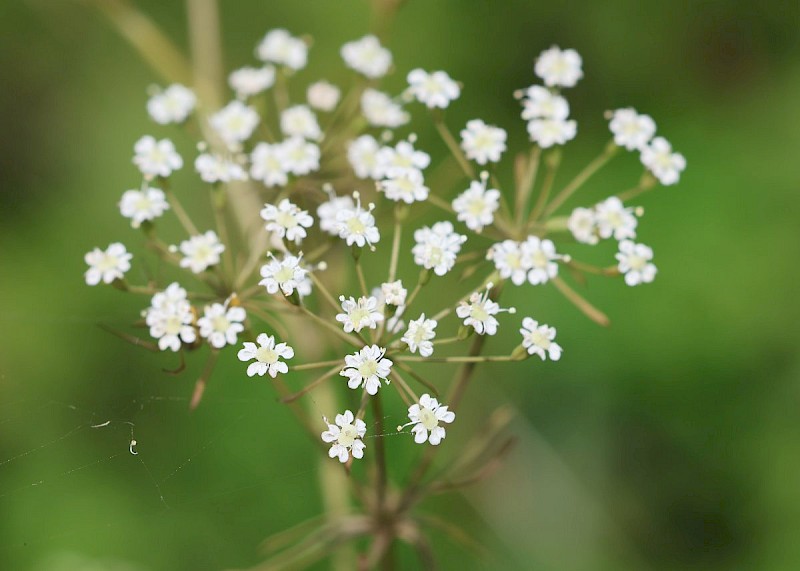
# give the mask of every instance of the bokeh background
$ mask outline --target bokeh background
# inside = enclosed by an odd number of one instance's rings
[[[482,560],[441,534],[432,535],[442,568],[546,570],[788,570],[800,568],[800,305],[798,301],[800,244],[800,4],[776,1],[594,2],[410,0],[397,16],[390,42],[398,71],[386,84],[397,91],[412,67],[444,68],[467,87],[446,115],[454,129],[475,116],[508,128],[513,148],[522,149],[525,135],[511,91],[533,83],[532,60],[551,43],[576,48],[584,57],[585,79],[568,94],[580,134],[566,149],[561,184],[598,152],[609,136],[602,110],[631,105],[654,116],[661,131],[689,160],[679,186],[644,195],[640,239],[654,247],[660,273],[653,285],[631,289],[618,280],[590,279],[581,291],[611,316],[608,330],[591,323],[549,287],[516,289],[507,298],[522,310],[558,327],[563,361],[484,368],[471,388],[473,405],[461,418],[463,434],[475,430],[491,405],[512,401],[521,415],[512,427],[520,444],[494,479],[425,506],[429,512],[465,525],[492,554]],[[235,361],[218,368],[200,409],[190,415],[186,404],[203,359],[193,359],[177,378],[161,371],[178,365],[174,355],[152,355],[99,330],[98,321],[123,329],[147,301],[83,284],[83,252],[120,238],[137,254],[138,235],[117,215],[117,197],[140,180],[130,161],[132,142],[153,129],[145,114],[146,87],[159,80],[89,3],[35,0],[0,3],[0,300],[0,568],[11,570],[209,570],[254,566],[262,539],[322,510],[317,478],[319,457],[264,382],[247,380]],[[252,48],[268,29],[279,26],[314,36],[311,61],[297,83],[321,76],[346,87],[352,79],[339,62],[338,46],[368,31],[368,4],[354,0],[241,1],[221,2],[226,68],[252,63]],[[635,156],[624,156],[595,178],[571,204],[585,204],[632,185],[639,170]],[[181,46],[188,44],[183,3],[143,0],[136,3]],[[441,158],[446,150],[429,127],[421,126],[419,145]],[[573,254],[611,260],[611,244],[590,252],[574,248]],[[140,454],[134,458],[127,450],[131,427],[118,421],[133,421]],[[92,431],[87,425],[111,419],[109,427]],[[389,439],[390,452],[408,443]],[[403,551],[402,569],[415,565]]]

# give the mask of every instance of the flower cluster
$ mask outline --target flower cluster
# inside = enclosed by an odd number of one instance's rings
[[[174,282],[166,286],[154,278],[144,285],[127,283],[132,256],[120,242],[87,253],[87,284],[114,284],[117,288],[152,297],[143,319],[161,351],[193,351],[208,346],[214,359],[236,345],[247,376],[269,376],[285,392],[281,375],[303,378],[303,371],[329,370],[284,399],[287,403],[334,379],[361,396],[359,408],[338,413],[321,434],[330,456],[345,464],[365,457],[368,402],[379,408],[388,391],[397,395],[407,408],[408,424],[415,443],[437,446],[444,440],[463,386],[454,388],[447,406],[438,399],[443,383],[426,379],[415,364],[521,361],[531,356],[557,362],[563,354],[554,328],[528,316],[513,324],[515,309],[500,306],[502,288],[552,285],[579,309],[596,321],[601,313],[568,284],[561,274],[623,275],[628,286],[653,281],[656,273],[651,248],[635,242],[643,210],[627,202],[660,182],[664,187],[677,182],[686,162],[656,131],[654,120],[627,107],[608,114],[612,139],[598,158],[555,194],[551,189],[564,147],[578,132],[562,90],[575,87],[583,76],[582,59],[575,50],[553,47],[539,54],[532,69],[541,82],[517,92],[531,147],[513,158],[513,192],[498,175],[507,153],[508,131],[478,118],[470,119],[455,138],[441,111],[460,99],[463,86],[444,72],[415,69],[406,75],[407,85],[398,95],[379,90],[378,81],[393,71],[393,54],[372,34],[346,43],[339,52],[345,66],[364,78],[346,91],[322,79],[304,87],[305,100],[292,101],[286,85],[308,62],[309,42],[282,29],[269,31],[254,51],[259,62],[236,69],[228,77],[231,98],[219,109],[205,110],[192,90],[176,83],[150,95],[146,108],[155,125],[204,133],[193,162],[198,181],[204,182],[214,215],[214,228],[201,233],[179,200],[172,176],[185,162],[170,139],[146,135],[135,142],[133,162],[139,172],[139,186],[122,194],[118,210],[143,236],[149,249],[201,287],[190,292]],[[560,216],[555,212],[620,149],[638,152],[645,171],[634,188]],[[460,170],[453,180],[435,187],[426,179],[433,160],[414,132],[401,132],[411,121],[414,102],[433,121]],[[619,244],[615,267],[596,267],[563,253],[577,242],[594,246],[612,238]],[[470,350],[467,339],[493,336],[507,326],[519,327],[518,345],[488,356]],[[326,336],[325,350],[334,360],[289,365],[297,346],[302,359],[308,346],[298,321]],[[437,310],[418,308],[433,282],[463,289]],[[161,226],[174,215],[186,237],[175,246],[164,241]],[[440,214],[429,221],[420,219],[432,207]],[[348,285],[328,274],[354,276]],[[362,259],[380,249],[368,265]],[[388,272],[375,270],[385,259]],[[428,391],[418,396],[415,382]],[[466,286],[453,285],[458,274]],[[349,287],[360,291],[337,296]],[[235,220],[239,235],[227,226]],[[428,305],[444,296],[428,296]]]

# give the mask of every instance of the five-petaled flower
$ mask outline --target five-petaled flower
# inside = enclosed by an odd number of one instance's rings
[[[331,444],[329,451],[329,458],[337,458],[342,463],[346,463],[351,456],[357,459],[363,458],[365,445],[363,439],[366,433],[366,423],[360,419],[355,419],[353,414],[349,409],[342,414],[337,414],[335,418],[335,424],[329,424],[327,419],[323,419],[328,426],[327,431],[322,432],[321,437],[324,442]]]
[[[288,365],[279,359],[290,359],[294,357],[294,349],[284,342],[276,344],[274,336],[262,333],[256,338],[257,343],[244,342],[244,348],[238,352],[238,359],[244,362],[256,360],[249,364],[247,370],[247,375],[251,377],[256,375],[263,376],[268,373],[271,378],[276,378],[278,373],[284,374],[288,372]]]
[[[376,395],[381,385],[381,380],[386,380],[390,373],[393,361],[385,357],[386,349],[376,345],[366,346],[352,354],[345,357],[345,367],[339,374],[348,379],[348,387],[352,389],[363,387],[369,395]]]

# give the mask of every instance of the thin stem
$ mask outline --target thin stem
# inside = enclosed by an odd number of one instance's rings
[[[377,394],[371,399],[375,424],[375,432],[378,438],[375,438],[376,450],[375,454],[377,471],[376,482],[376,493],[379,509],[382,510],[385,503],[385,494],[387,482],[387,477],[385,451],[385,447],[383,439],[383,411],[381,395]]]
[[[358,258],[355,261],[355,266],[358,279],[361,290],[363,296],[369,297],[369,291],[368,291],[363,269]]]
[[[337,312],[341,310],[341,306],[337,302],[333,296],[323,283],[313,272],[310,272],[307,274],[312,281],[323,297],[333,309],[337,311]]]
[[[336,374],[341,370],[341,361],[336,361],[337,365],[329,370],[321,376],[316,379],[297,392],[282,398],[281,401],[286,404],[291,403],[295,401],[311,391]],[[291,368],[294,370],[300,370],[300,366],[296,366]]]
[[[398,368],[409,374],[411,377],[431,391],[435,396],[439,397],[439,392],[437,388],[431,383],[422,377],[417,373],[409,366],[404,363],[398,361],[397,364]]]
[[[451,204],[437,195],[431,194],[428,197],[427,201],[432,204],[449,213],[454,213],[454,211]]]
[[[179,82],[187,85],[191,84],[191,67],[189,62],[173,42],[154,24],[152,20],[125,0],[92,0],[91,4],[95,6],[111,21],[118,33],[124,37],[153,69],[157,73],[167,82]]]
[[[475,179],[475,172],[472,166],[467,160],[457,142],[445,123],[441,115],[437,113],[433,115],[436,128],[450,151],[467,177]]]
[[[394,380],[398,387],[398,392],[406,405],[409,406],[414,402],[418,402],[419,399],[410,387],[400,375],[396,371],[392,371],[390,374],[391,379]]]
[[[312,312],[304,306],[299,306],[301,311],[306,315],[330,331],[349,344],[360,349],[364,343],[360,343],[352,337],[331,323]]]
[[[571,259],[564,264],[579,271],[598,275],[611,276],[620,275],[617,266],[601,267],[581,262],[577,260]]]
[[[334,365],[341,365],[343,361],[340,359],[324,361],[308,363],[292,366],[292,371],[296,371],[311,370],[315,369],[322,368]]]
[[[187,15],[189,23],[191,52],[192,56],[194,83],[201,100],[215,108],[222,105],[223,64],[222,45],[220,33],[218,6],[216,0],[187,0]]]
[[[394,232],[388,279],[389,282],[395,282],[399,256],[399,249],[401,240],[402,226],[399,220],[395,219]]]
[[[555,149],[549,153],[545,159],[546,168],[546,172],[542,187],[537,198],[537,200],[528,218],[528,225],[529,227],[539,219],[547,203],[561,159],[561,149]]]
[[[528,201],[534,186],[539,165],[542,149],[537,145],[532,147],[528,161],[527,168],[524,175],[517,188],[515,204],[515,226],[521,227],[524,219]]]
[[[585,167],[573,180],[556,195],[548,206],[544,209],[544,218],[550,215],[554,212],[580,188],[585,182],[614,156],[619,148],[611,141],[604,149],[602,153]]]
[[[560,292],[582,312],[593,321],[602,326],[608,326],[610,322],[609,318],[601,311],[592,305],[589,301],[584,298],[574,290],[565,282],[560,277],[552,278],[553,283]]]
[[[195,410],[199,404],[202,398],[208,381],[214,369],[220,354],[219,351],[212,350],[201,375],[196,382],[195,387],[190,402],[190,410]]]
[[[225,247],[223,254],[223,262],[228,271],[227,275],[231,276],[235,275],[235,270],[232,249],[232,245],[225,218],[225,199],[226,197],[222,188],[212,188],[212,195],[213,209],[216,226],[221,240]]]
[[[179,221],[188,235],[195,236],[199,234],[198,230],[191,220],[187,213],[173,192],[168,192],[167,195],[168,200]]]
[[[515,360],[512,356],[508,355],[478,356],[460,356],[438,357],[427,357],[408,355],[400,355],[395,357],[398,361],[413,362],[446,363],[468,363],[491,362],[503,362]]]

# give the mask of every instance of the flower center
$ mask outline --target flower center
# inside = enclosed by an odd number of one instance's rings
[[[342,426],[337,440],[338,444],[339,444],[345,447],[351,447],[356,439],[357,437],[357,431],[352,424],[346,424]]]
[[[490,317],[483,303],[479,303],[472,306],[470,316],[480,322],[486,321]]]
[[[434,413],[429,409],[421,406],[419,417],[421,423],[428,431],[432,430],[438,426],[439,422]]]
[[[260,362],[268,364],[275,364],[278,360],[278,355],[271,347],[261,346],[256,352],[256,359]]]
[[[152,207],[152,203],[146,196],[142,195],[138,199],[135,204],[135,208],[140,211],[149,211]]]
[[[468,207],[468,211],[471,215],[475,216],[479,216],[482,214],[486,207],[485,201],[481,198],[474,198],[469,202]]]
[[[165,323],[165,332],[169,335],[176,335],[180,332],[183,325],[182,320],[177,316],[173,315],[168,317]]]
[[[116,256],[105,254],[101,259],[96,267],[102,271],[106,271],[114,269],[118,266],[119,261]]]
[[[530,339],[534,345],[536,345],[544,349],[548,349],[551,345],[551,341],[544,334],[539,331],[533,331],[530,335]]]
[[[610,213],[609,213],[607,218],[608,222],[612,227],[617,228],[623,226],[623,220],[621,214],[615,211]]]
[[[366,228],[364,224],[361,221],[358,216],[352,216],[347,222],[347,229],[353,234],[363,234]]]
[[[282,266],[280,270],[275,274],[275,278],[277,282],[284,283],[290,281],[294,275],[294,269],[290,267],[286,266]]]
[[[522,266],[521,262],[521,258],[519,253],[515,251],[507,253],[505,257],[505,261],[508,266],[513,269],[521,269]]]
[[[415,343],[415,344],[419,345],[426,340],[426,331],[424,327],[420,326],[421,327],[417,327],[413,335],[412,334],[412,339]]]
[[[366,308],[358,307],[350,313],[350,318],[354,326],[354,327],[358,328],[363,320],[369,319],[369,312]]]
[[[231,324],[229,320],[224,316],[220,315],[215,317],[211,320],[212,328],[217,332],[223,333],[227,331]]]
[[[545,267],[549,261],[545,254],[540,250],[536,250],[532,255],[532,262],[535,267]]]
[[[192,258],[197,261],[204,261],[209,258],[212,252],[210,247],[206,244],[201,244],[196,247]]]
[[[628,262],[630,266],[633,270],[640,270],[644,268],[647,264],[647,260],[640,256],[634,254],[628,257]]]
[[[297,226],[297,221],[295,216],[290,212],[283,211],[279,211],[276,218],[276,222],[281,226],[288,229],[292,228]]]
[[[378,365],[376,360],[371,359],[366,361],[358,367],[359,374],[364,378],[367,378],[373,376],[377,373]]]

